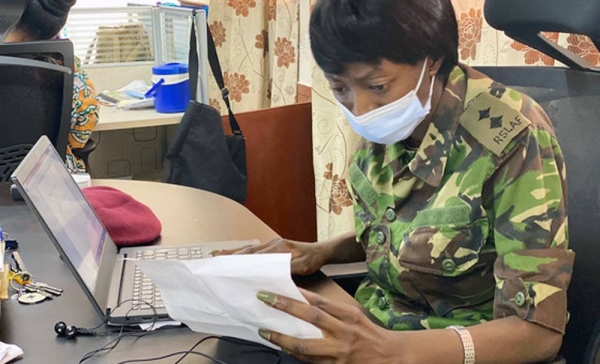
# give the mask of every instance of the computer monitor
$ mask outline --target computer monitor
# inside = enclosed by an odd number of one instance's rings
[[[74,60],[72,43],[68,40],[50,40],[46,41],[0,44],[0,182],[7,182],[9,177],[40,136],[47,135],[63,159],[65,158],[71,115],[73,92],[73,68]]]

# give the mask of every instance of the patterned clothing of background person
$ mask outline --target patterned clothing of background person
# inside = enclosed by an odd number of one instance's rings
[[[74,82],[72,106],[71,117],[71,125],[69,131],[66,158],[66,166],[72,173],[85,172],[86,168],[84,162],[73,154],[72,150],[83,148],[90,137],[98,121],[98,102],[93,84],[85,72],[81,67],[81,62],[79,58],[75,57],[74,74]]]
[[[81,61],[75,56],[73,98],[71,116],[71,123],[69,131],[65,165],[72,173],[85,172],[86,168],[84,162],[73,154],[73,149],[83,148],[95,127],[98,121],[98,102],[94,97],[95,91],[93,85],[81,67]],[[19,21],[5,39],[5,43],[14,42],[21,42],[41,40],[48,40],[56,38],[66,21],[71,7],[75,4],[75,0],[29,0],[25,9]]]

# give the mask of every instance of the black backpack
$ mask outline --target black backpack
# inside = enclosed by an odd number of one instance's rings
[[[215,108],[195,101],[198,75],[198,58],[194,22],[192,22],[192,29],[190,41],[189,64],[191,99],[165,157],[162,179],[163,182],[193,187],[216,193],[232,199],[240,203],[244,203],[247,195],[247,178],[245,138],[231,109],[228,92],[225,86],[214,42],[209,28],[207,26],[209,63],[229,113],[229,119],[232,135],[225,135],[220,114]]]

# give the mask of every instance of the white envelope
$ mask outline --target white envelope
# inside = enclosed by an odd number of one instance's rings
[[[261,328],[300,338],[323,338],[322,332],[313,325],[268,306],[256,298],[256,294],[261,291],[271,292],[303,302],[307,302],[292,280],[290,272],[291,254],[267,254],[222,256],[189,261],[177,260],[136,260],[136,263],[145,274],[152,279],[159,289],[166,308],[171,318],[184,323],[194,331],[208,334],[235,337],[263,344],[273,348],[277,347],[259,336],[257,331]]]

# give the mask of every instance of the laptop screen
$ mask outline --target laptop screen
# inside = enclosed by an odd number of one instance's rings
[[[20,182],[28,197],[47,226],[90,291],[94,293],[97,283],[101,259],[107,232],[85,199],[79,188],[67,171],[53,147],[49,143],[26,176]]]

